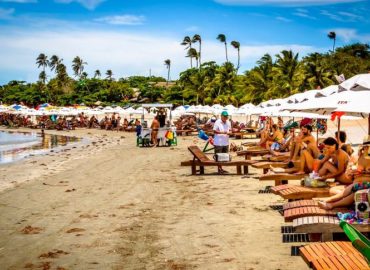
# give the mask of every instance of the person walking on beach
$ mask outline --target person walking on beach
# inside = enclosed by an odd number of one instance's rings
[[[151,139],[153,144],[153,148],[154,147],[158,145],[158,140],[157,138],[160,126],[160,124],[158,120],[158,118],[159,117],[155,116],[152,122],[151,127]]]
[[[228,119],[229,116],[227,111],[223,111],[221,114],[221,119],[216,120],[216,121],[213,128],[214,132],[214,144],[215,154],[220,153],[228,153],[229,151],[229,137],[231,128],[231,124],[229,120]],[[228,172],[224,170],[223,170],[221,165],[218,168],[218,173],[220,174],[224,174]]]

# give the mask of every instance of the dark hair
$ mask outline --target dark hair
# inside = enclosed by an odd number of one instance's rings
[[[341,143],[345,143],[346,141],[347,136],[345,131],[339,131],[339,139]],[[338,131],[335,132],[335,137],[338,138]]]
[[[323,144],[331,146],[335,145],[336,146],[336,150],[338,150],[339,146],[338,142],[337,141],[337,140],[332,137],[330,137],[326,138],[323,142]]]
[[[311,132],[312,132],[313,129],[312,126],[307,124],[307,125],[304,126],[304,128],[305,128]]]
[[[278,129],[278,126],[275,124],[274,125],[273,123],[272,128],[276,130]]]

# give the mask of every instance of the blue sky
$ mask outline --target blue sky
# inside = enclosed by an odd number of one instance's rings
[[[241,43],[241,71],[250,69],[263,54],[268,53],[274,55],[285,49],[291,49],[303,56],[313,51],[326,52],[332,47],[332,41],[327,38],[327,33],[334,30],[337,34],[337,46],[358,42],[370,43],[370,0],[313,0],[309,1],[287,0],[108,0],[0,0],[0,85],[14,79],[32,82],[37,81],[39,72],[35,63],[36,58],[41,52],[49,56],[55,54],[62,58],[72,76],[71,61],[75,56],[79,56],[88,64],[85,69],[91,77],[97,68],[103,73],[108,69],[112,70],[116,78],[134,75],[148,75],[150,70],[153,75],[166,77],[165,59],[172,59],[172,78],[176,79],[179,73],[189,66],[189,59],[185,58],[186,53],[180,43],[185,35],[201,34],[203,41],[203,61],[214,60],[221,64],[225,59],[223,45],[216,40],[217,34],[224,33],[229,41],[236,40]],[[236,51],[230,47],[230,61],[236,61]]]

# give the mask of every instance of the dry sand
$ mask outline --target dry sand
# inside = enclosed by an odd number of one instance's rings
[[[280,228],[284,224],[281,215],[268,206],[283,203],[279,197],[271,194],[257,194],[267,185],[253,178],[261,172],[252,169],[249,177],[233,176],[190,176],[190,168],[179,166],[180,162],[191,157],[185,147],[195,143],[202,147],[205,143],[193,137],[179,137],[179,146],[171,148],[136,148],[134,134],[101,131],[79,130],[60,134],[88,137],[91,143],[87,145],[68,146],[62,151],[39,157],[31,157],[13,164],[0,166],[0,180],[8,185],[0,194],[0,269],[168,269],[173,270],[196,269],[309,269],[301,258],[290,256],[290,247],[301,243],[283,243]],[[205,171],[214,172],[214,167]]]

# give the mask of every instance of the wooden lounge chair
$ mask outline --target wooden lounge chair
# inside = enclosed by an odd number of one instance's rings
[[[239,151],[237,152],[237,156],[245,156],[246,161],[247,160],[249,160],[253,157],[260,156],[262,156],[266,154],[270,153],[269,150],[261,148],[257,148],[259,149],[251,149]]]
[[[183,130],[176,130],[176,134],[179,136],[185,136],[192,135],[199,132],[197,131],[199,130],[193,129],[187,129]]]
[[[331,269],[336,270],[341,269],[346,270],[359,269],[357,270],[369,269],[369,266],[363,255],[352,246],[351,242],[343,242],[340,241],[336,242],[313,243],[300,248],[300,255],[304,260],[312,269],[317,270],[329,270]]]
[[[290,200],[299,200],[317,198],[327,197],[331,195],[330,194],[329,192],[330,188],[329,187],[319,188],[315,188],[285,184],[287,185],[282,185],[276,186],[271,188],[272,193],[273,193],[280,196],[285,199]]]
[[[339,225],[340,221],[337,217],[331,216],[310,216],[308,217],[304,217],[298,218],[293,220],[293,227],[295,233],[305,233],[309,234],[310,238],[315,238],[316,239],[318,235],[321,239],[321,241],[333,241],[333,233],[342,233],[343,231]],[[358,231],[363,232],[370,232],[370,226],[367,224],[352,224]]]
[[[285,210],[284,213],[284,221],[287,222],[291,222],[295,219],[303,217],[312,216],[337,216],[338,211],[339,212],[347,212],[350,210],[347,208],[338,208],[331,210],[327,210],[323,209],[318,206],[303,206],[301,207],[293,208]]]
[[[299,201],[294,201],[286,203],[283,206],[283,211],[295,208],[303,207],[308,206],[319,206],[318,201],[314,200],[297,200]]]
[[[266,161],[262,161],[254,164],[252,164],[252,167],[259,169],[263,169],[263,174],[267,174],[271,167],[287,168],[288,164],[287,162],[280,162]]]
[[[261,181],[275,181],[275,186],[282,185],[280,184],[285,183],[289,180],[300,180],[306,176],[304,175],[300,175],[284,173],[272,173],[268,174],[265,174],[260,176],[259,179]]]
[[[244,174],[248,174],[248,166],[259,161],[245,160],[237,161],[221,162],[217,162],[208,158],[204,152],[197,146],[189,146],[188,149],[193,155],[193,160],[182,162],[181,161],[181,166],[191,166],[192,174],[192,175],[196,175],[197,173],[197,167],[200,167],[199,172],[202,176],[204,173],[204,167],[207,166],[211,166],[216,167],[221,165],[222,166],[235,166],[237,171],[237,174],[240,175],[242,174],[242,167],[244,170]]]

